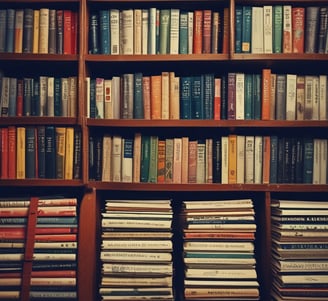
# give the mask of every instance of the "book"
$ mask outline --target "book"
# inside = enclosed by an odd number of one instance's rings
[[[264,53],[273,53],[273,6],[271,5],[264,5],[263,10],[263,29],[264,39],[263,44]]]
[[[285,53],[291,53],[292,51],[292,40],[293,42],[292,35],[292,6],[290,5],[283,5],[283,39],[282,52]]]
[[[161,119],[162,117],[162,112],[161,114],[162,106],[162,80],[161,75],[154,75],[150,76],[150,88],[151,98],[150,100],[151,104],[150,109],[151,107],[151,119]]]
[[[264,52],[263,35],[263,29],[264,31],[263,22],[263,7],[259,7],[253,6],[252,9],[252,17],[251,38],[251,53],[262,53]]]
[[[319,26],[320,14],[320,10],[319,6],[310,6],[305,8],[305,31],[304,52],[307,53],[317,53],[318,48],[318,36]]]
[[[304,33],[305,27],[305,9],[302,7],[292,7],[292,45],[293,53],[304,53],[304,47],[305,31]]]
[[[283,6],[278,4],[273,6],[273,22],[274,26],[273,33],[273,53],[282,53],[282,49],[283,31]]]

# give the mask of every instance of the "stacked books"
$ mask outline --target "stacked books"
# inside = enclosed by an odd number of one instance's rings
[[[78,227],[77,216],[77,198],[71,198],[29,198],[13,199],[0,199],[0,299],[21,300],[23,294],[29,295],[30,300],[76,300],[77,296],[76,278],[77,236]],[[32,202],[37,205],[37,218],[28,213],[33,211]]]
[[[172,209],[170,200],[106,200],[105,210],[102,214],[102,244],[101,249],[102,275],[100,289],[100,294],[103,300],[173,300],[172,277],[173,277],[172,244]]]
[[[183,243],[184,253],[183,257],[185,266],[184,293],[185,300],[259,300],[259,285],[257,279],[256,267],[256,262],[254,254],[254,243],[256,227],[253,205],[251,198],[234,200],[194,201],[183,201],[182,215],[184,223],[183,232]]]
[[[312,201],[286,200],[274,199],[271,204],[272,212],[272,238],[273,268],[274,273],[273,284],[273,292],[274,300],[328,300],[328,227],[327,223],[328,219],[328,205],[327,201]]]

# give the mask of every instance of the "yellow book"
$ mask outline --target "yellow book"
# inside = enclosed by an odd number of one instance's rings
[[[56,127],[56,178],[59,179],[64,179],[65,167],[65,162],[66,134],[66,128],[64,127]]]
[[[237,183],[237,135],[229,135],[228,140],[228,182],[229,184],[233,184]]]
[[[74,128],[70,127],[69,127],[67,128],[66,129],[66,133],[65,150],[65,154],[64,159],[65,157],[64,168],[64,178],[67,179],[73,179],[73,166],[74,146]]]
[[[25,163],[25,153],[26,141],[26,129],[23,127],[17,127],[17,141],[16,148],[17,146],[16,153],[16,178],[19,179],[25,179],[25,170],[26,172]]]
[[[37,9],[34,10],[33,29],[33,45],[32,52],[34,53],[38,53],[39,51],[39,29],[40,15],[40,11]]]

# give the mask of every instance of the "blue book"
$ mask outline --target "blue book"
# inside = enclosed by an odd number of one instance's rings
[[[270,139],[270,183],[278,183],[277,181],[277,177],[278,159],[278,137],[276,136],[271,136]]]
[[[241,53],[242,47],[241,48],[242,40],[242,28],[243,12],[243,8],[244,7],[237,5],[235,9],[235,53]]]
[[[99,13],[99,21],[100,41],[100,53],[103,54],[110,54],[110,22],[109,10],[100,10]]]
[[[89,53],[94,54],[98,54],[100,53],[99,40],[99,24],[98,13],[91,13],[90,17],[89,30]]]
[[[37,151],[35,135],[35,128],[33,127],[26,127],[26,152],[25,159],[26,157],[25,170],[25,174],[26,178],[36,178],[36,151]]]
[[[7,20],[7,10],[5,9],[0,9],[0,53],[4,53],[6,50],[6,34],[7,28],[6,30]]]
[[[245,93],[245,102],[244,107],[245,119],[248,120],[254,119],[254,109],[253,90],[253,75],[251,74],[245,74],[245,87],[244,85]]]
[[[250,6],[243,6],[242,19],[242,33],[241,52],[244,53],[250,53],[251,51],[251,31],[252,25],[252,7]]]
[[[139,72],[134,74],[134,96],[133,107],[134,105],[133,112],[133,118],[136,119],[143,119],[144,117],[144,113],[143,94],[143,74]]]
[[[204,105],[203,100],[204,102],[203,95],[203,78],[200,74],[199,76],[195,76],[191,77],[191,119],[203,119],[204,115],[203,110],[204,112]]]
[[[181,11],[180,14],[179,28],[180,32],[179,37],[179,53],[182,54],[188,54],[188,12],[186,11]]]
[[[214,108],[213,110],[214,104],[214,74],[204,74],[203,77],[204,78],[203,83],[203,92],[204,102],[203,100],[204,106],[204,114],[203,118],[206,119],[213,119],[214,117]]]
[[[61,92],[61,79],[59,78],[55,78],[54,81],[54,116],[62,116],[62,109]]]
[[[180,118],[183,119],[191,119],[191,85],[192,77],[188,76],[184,76],[180,77]]]
[[[6,52],[10,53],[14,52],[14,36],[15,18],[15,10],[13,9],[7,9],[7,24],[6,29],[7,27],[6,34]]]

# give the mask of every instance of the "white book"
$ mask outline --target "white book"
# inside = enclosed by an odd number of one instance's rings
[[[286,120],[296,120],[296,87],[297,75],[295,74],[287,74],[286,77]]]
[[[319,115],[320,115],[319,111],[322,109],[319,107],[320,101],[320,89],[319,76],[313,76],[313,80],[312,101],[312,120],[319,120]]]
[[[200,141],[199,139],[197,146],[197,152],[196,171],[197,169],[196,178],[196,183],[205,183],[205,179],[206,161],[206,146],[205,141]]]
[[[193,52],[193,29],[194,17],[193,12],[188,12],[188,54],[192,54]]]
[[[109,262],[132,262],[139,261],[143,263],[146,262],[163,262],[167,261],[167,262],[171,261],[172,257],[172,255],[168,252],[148,252],[142,251],[144,252],[116,251],[102,251],[100,257],[102,261]]]
[[[144,265],[128,263],[128,264],[117,263],[115,264],[104,263],[103,266],[103,272],[107,274],[128,273],[130,273],[130,275],[136,275],[140,274],[143,275],[147,272],[147,275],[172,275],[173,271],[172,267],[172,263],[158,264],[150,264]],[[126,296],[125,295],[120,299],[119,300],[127,300]],[[115,300],[118,300],[117,297]]]
[[[263,10],[263,24],[264,44],[264,53],[273,53],[273,6],[271,5],[264,5]]]
[[[120,14],[118,9],[110,9],[110,36],[111,44],[110,42],[111,51],[111,55],[116,55],[120,54],[120,46],[119,48],[120,42],[120,27],[119,16]]]
[[[181,171],[182,163],[182,138],[174,138],[173,158],[173,183],[181,183],[181,175],[182,169]]]
[[[179,32],[180,32],[179,28],[180,10],[176,8],[171,8],[170,11],[170,41],[169,45],[170,49],[170,54],[179,54]]]
[[[40,87],[40,116],[46,116],[47,114],[47,108],[46,104],[47,100],[47,83],[48,81],[46,76],[41,76],[39,77]],[[61,97],[63,101],[63,89],[65,88],[62,82],[62,93]],[[62,112],[62,116],[64,116],[63,114],[63,110]],[[65,89],[64,91],[66,91]]]
[[[122,151],[121,149],[122,155],[121,178],[122,183],[123,182],[132,182],[133,172],[133,139],[131,138],[122,138],[122,147],[121,145]]]
[[[290,5],[283,5],[283,48],[282,46],[283,53],[291,53],[292,51],[292,6]]]
[[[245,136],[239,135],[237,135],[237,178],[236,180],[238,184],[241,184],[245,182]]]
[[[256,184],[260,184],[262,183],[262,179],[263,159],[263,137],[261,136],[255,136],[254,145],[254,183]]]
[[[39,53],[43,54],[47,54],[48,53],[49,35],[49,9],[47,8],[41,8],[40,10],[40,14],[39,33]]]
[[[262,53],[264,52],[263,33],[263,7],[259,7],[253,6],[252,9],[252,21],[251,42],[251,52],[257,54]]]
[[[242,279],[256,279],[256,274],[255,269],[206,269],[196,268],[192,269],[188,268],[186,270],[186,277],[189,278],[211,278],[216,279],[214,278],[227,279],[235,278]]]
[[[110,182],[111,180],[111,163],[112,153],[111,155],[112,149],[112,136],[106,134],[103,136],[103,140],[102,159],[102,179],[100,179],[104,182]]]
[[[90,118],[90,77],[86,77],[85,80],[85,91],[86,107],[86,117],[89,118]]]
[[[205,142],[205,153],[206,151],[205,160],[205,182],[208,183],[213,183],[213,139],[209,138],[207,138]]]
[[[245,108],[244,90],[245,78],[245,74],[243,73],[236,73],[236,117],[234,117],[238,120],[244,120],[245,118],[245,113],[244,106]]]
[[[102,245],[101,244],[102,249],[114,249],[118,250],[121,249],[125,250],[130,249],[141,250],[139,249],[160,250],[171,250],[172,248],[172,241],[170,240],[156,240],[152,239],[146,240],[136,240],[128,239],[126,240],[103,240]]]
[[[138,183],[140,182],[140,173],[141,155],[141,142],[142,138],[141,133],[135,133],[134,137],[133,152],[133,182]]]
[[[162,112],[161,119],[167,120],[170,116],[170,83],[169,72],[165,71],[163,71],[161,75],[162,82],[161,97],[162,101],[161,102],[162,109],[161,107]]]
[[[304,120],[312,120],[313,110],[313,97],[314,91],[313,93],[314,87],[314,76],[312,76],[308,75],[310,76],[305,76],[305,91],[304,110]]]
[[[148,54],[148,39],[149,21],[149,10],[147,9],[142,9],[142,54]]]
[[[121,102],[120,98],[121,90],[120,85],[121,87],[121,81],[119,76],[116,76],[112,77],[112,92],[113,110],[113,119],[120,119],[121,111]]]
[[[220,251],[241,252],[253,252],[254,250],[254,243],[252,242],[221,242],[213,241],[215,242],[199,241],[188,241],[184,242],[184,250],[187,251],[215,251],[219,252]]]
[[[110,79],[105,79],[104,82],[104,118],[107,119],[113,119],[113,110],[112,91],[112,80]]]
[[[69,82],[68,78],[61,78],[61,85],[62,83],[61,92],[61,98],[62,102],[61,106],[62,114],[63,117],[68,117],[68,113],[69,95]]]
[[[328,92],[327,83],[327,75],[319,75],[319,109],[320,107],[319,114],[319,119],[322,120],[327,120],[327,100],[328,102],[327,96]]]
[[[149,21],[148,40],[148,54],[156,54],[156,21],[157,9],[152,7],[150,8],[149,9]]]
[[[134,46],[133,52],[135,55],[139,55],[142,54],[142,9],[134,9],[134,16],[133,20],[134,24],[133,29],[134,33],[133,34],[133,42]]]
[[[228,184],[229,165],[228,163],[229,155],[229,151],[228,147],[229,143],[228,138],[227,136],[222,136],[221,139],[221,146],[222,150],[221,155],[221,159],[222,163],[221,168],[221,183],[224,184]]]
[[[245,139],[245,183],[250,184],[254,183],[254,140],[255,140],[254,136],[246,136]]]
[[[111,151],[112,157],[112,161],[111,159],[112,165],[112,175],[111,177],[113,182],[121,182],[121,168],[122,148],[122,137],[118,136],[113,136],[112,139],[112,153]]]
[[[54,77],[50,76],[47,80],[47,116],[52,117],[54,117],[54,111],[55,107],[54,100]]]
[[[96,78],[96,118],[104,119],[104,78]]]
[[[122,53],[120,54],[127,55],[133,55],[134,53],[134,13],[133,9],[123,9],[121,12],[122,23],[122,27],[121,30],[122,36],[120,36],[120,41]]]

